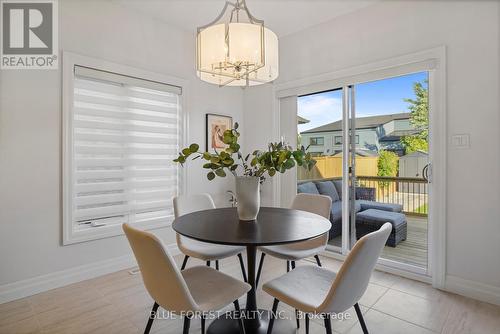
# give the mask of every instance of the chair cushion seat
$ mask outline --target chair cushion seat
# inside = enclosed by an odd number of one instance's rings
[[[248,292],[252,288],[249,284],[238,280],[230,276],[220,272],[212,268],[204,266],[196,266],[182,271],[182,275],[185,280],[191,294],[201,311],[215,311],[223,308]]]
[[[406,216],[403,214],[395,212],[379,210],[375,209],[369,209],[364,211],[357,213],[356,218],[356,222],[359,223],[370,224],[374,225],[377,229],[387,222],[391,223],[394,229],[397,229],[401,226],[406,224]]]
[[[299,193],[318,194],[319,194],[319,192],[314,182],[307,182],[305,183],[299,184],[297,187],[297,192]]]
[[[262,246],[258,248],[265,253],[281,259],[294,261],[306,258],[312,256],[316,255],[325,250],[327,241],[326,236],[305,241],[294,243],[281,245],[269,246]]]
[[[241,246],[230,246],[214,244],[203,242],[189,238],[181,236],[179,236],[178,241],[179,239],[178,246],[182,253],[191,257],[207,261],[222,259],[233,256],[245,251],[245,247]]]
[[[332,286],[337,273],[315,266],[308,266],[299,266],[295,269],[284,275],[268,282],[263,285],[263,290],[275,298],[295,308],[304,312],[316,312],[325,299]]]
[[[322,181],[324,182],[320,182],[316,183],[316,186],[320,194],[328,196],[331,198],[332,202],[335,202],[340,200],[340,198],[334,185],[331,181]]]
[[[364,200],[360,200],[358,201],[357,201],[360,205],[362,211],[366,210],[373,209],[384,211],[388,211],[392,212],[401,213],[404,207],[400,204],[392,203],[383,203],[372,201]]]

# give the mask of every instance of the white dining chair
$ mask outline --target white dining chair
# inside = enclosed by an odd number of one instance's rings
[[[354,306],[358,318],[364,334],[369,334],[358,303],[365,292],[371,275],[378,259],[392,230],[392,225],[386,222],[379,230],[366,235],[358,240],[344,262],[338,273],[314,266],[302,266],[280,277],[263,284],[263,290],[274,297],[273,310],[271,314],[276,314],[279,300],[305,313],[306,325],[306,333],[308,333],[309,323],[309,314],[319,315],[323,317],[327,334],[332,334],[330,315],[344,312]],[[274,319],[271,318],[267,333],[271,334]]]
[[[321,262],[318,254],[326,249],[328,241],[328,232],[318,237],[305,241],[295,243],[279,245],[258,247],[261,253],[257,274],[256,285],[259,283],[265,256],[267,254],[280,259],[286,260],[287,268],[287,273],[290,269],[290,265],[294,270],[296,261],[309,257],[314,256],[319,267],[321,267]],[[313,194],[298,193],[292,202],[291,209],[301,210],[317,214],[328,219],[330,218],[332,201],[329,196]]]
[[[155,302],[145,329],[145,334],[149,333],[159,306],[172,313],[184,316],[183,334],[189,333],[191,314],[208,314],[219,310],[233,302],[235,309],[235,315],[239,320],[240,333],[244,333],[244,326],[239,305],[238,298],[244,295],[251,289],[250,285],[206,266],[197,266],[181,271],[177,267],[174,260],[161,240],[152,234],[132,228],[127,224],[123,224],[123,229],[128,239],[139,266],[146,289]],[[202,315],[202,334],[205,330],[205,319]]]
[[[198,241],[181,235],[177,233],[176,237],[178,247],[185,256],[180,270],[184,270],[190,257],[196,258],[206,262],[207,266],[211,266],[211,261],[215,261],[215,267],[219,271],[219,260],[236,255],[238,257],[244,281],[247,282],[247,278],[242,255],[245,250],[245,246],[231,246],[214,244]],[[177,196],[173,198],[174,214],[176,218],[189,213],[204,210],[215,209],[215,205],[212,198],[209,194],[196,194],[192,195],[187,195]],[[203,224],[202,220],[199,224]]]

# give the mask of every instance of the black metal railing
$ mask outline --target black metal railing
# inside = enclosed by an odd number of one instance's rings
[[[396,177],[366,176],[356,176],[356,187],[372,188],[374,193],[373,200],[383,203],[388,203],[401,204],[403,207],[403,212],[411,215],[428,216],[428,181],[422,178]],[[297,183],[304,183],[310,181],[341,180],[340,176],[335,178],[329,178],[314,180],[302,180]]]
[[[421,178],[395,177],[361,176],[356,176],[357,186],[364,187],[375,188],[375,199],[377,202],[388,203],[395,203],[403,205],[403,213],[427,216],[428,212],[428,183],[425,179]]]

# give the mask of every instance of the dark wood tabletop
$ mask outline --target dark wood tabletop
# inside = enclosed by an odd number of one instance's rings
[[[254,246],[273,245],[289,243],[307,240],[317,237],[329,231],[331,224],[329,220],[319,215],[303,211],[289,209],[269,207],[262,207],[255,221],[240,221],[237,213],[236,208],[224,208],[199,211],[184,215],[174,220],[173,229],[180,234],[197,240],[217,244]]]

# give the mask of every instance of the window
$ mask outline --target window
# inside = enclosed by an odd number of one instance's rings
[[[311,137],[310,140],[310,145],[313,146],[317,146],[324,145],[324,137]]]
[[[173,218],[172,197],[177,195],[179,186],[178,168],[173,162],[179,149],[181,88],[150,80],[130,76],[126,73],[113,73],[83,66],[75,65],[73,69],[71,98],[67,99],[72,102],[68,109],[66,127],[66,163],[64,184],[66,189],[65,226],[69,233],[65,233],[67,244],[82,238],[86,240],[121,234],[121,224],[128,223],[149,227],[169,224]]]
[[[337,145],[342,145],[342,136],[335,136],[334,139],[334,144]],[[359,135],[356,135],[355,138],[356,144],[359,144]]]

